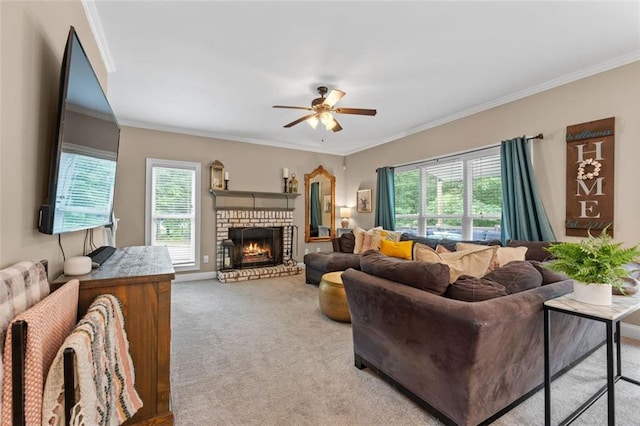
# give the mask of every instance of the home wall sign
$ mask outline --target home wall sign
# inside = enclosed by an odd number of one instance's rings
[[[609,226],[607,233],[612,236],[614,231],[613,223],[614,219],[614,135],[615,117],[575,125],[567,126],[566,137],[566,214],[565,227],[567,236],[586,236],[590,235],[598,236],[605,227]]]

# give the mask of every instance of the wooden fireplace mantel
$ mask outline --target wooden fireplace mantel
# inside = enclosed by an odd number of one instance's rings
[[[267,192],[245,191],[217,190],[209,190],[214,197],[216,210],[238,210],[291,211],[295,209],[295,199],[301,195],[298,193],[281,193]]]

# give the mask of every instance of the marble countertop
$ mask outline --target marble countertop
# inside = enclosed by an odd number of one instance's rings
[[[546,301],[543,305],[556,309],[569,312],[574,312],[614,321],[622,318],[640,308],[640,295],[623,296],[615,295],[612,296],[612,304],[607,306],[603,306],[584,303],[575,300],[573,292],[560,297]]]

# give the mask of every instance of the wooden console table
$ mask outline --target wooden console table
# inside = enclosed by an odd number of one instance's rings
[[[51,284],[53,290],[73,278],[79,279],[80,285],[78,316],[82,317],[95,297],[101,294],[113,294],[121,301],[126,330],[135,371],[135,385],[144,405],[125,425],[173,425],[173,414],[170,410],[170,388],[171,280],[175,278],[175,273],[166,247],[141,246],[118,249],[101,267],[86,275],[73,277],[62,275]]]

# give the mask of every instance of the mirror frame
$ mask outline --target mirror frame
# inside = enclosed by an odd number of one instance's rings
[[[331,241],[335,235],[335,177],[326,170],[320,165],[310,173],[304,175],[305,189],[305,220],[304,224],[305,228],[305,242],[318,242]],[[312,179],[319,176],[323,176],[329,181],[331,189],[331,222],[329,236],[325,237],[311,237],[310,232],[310,216],[309,212],[310,206],[310,184]]]

